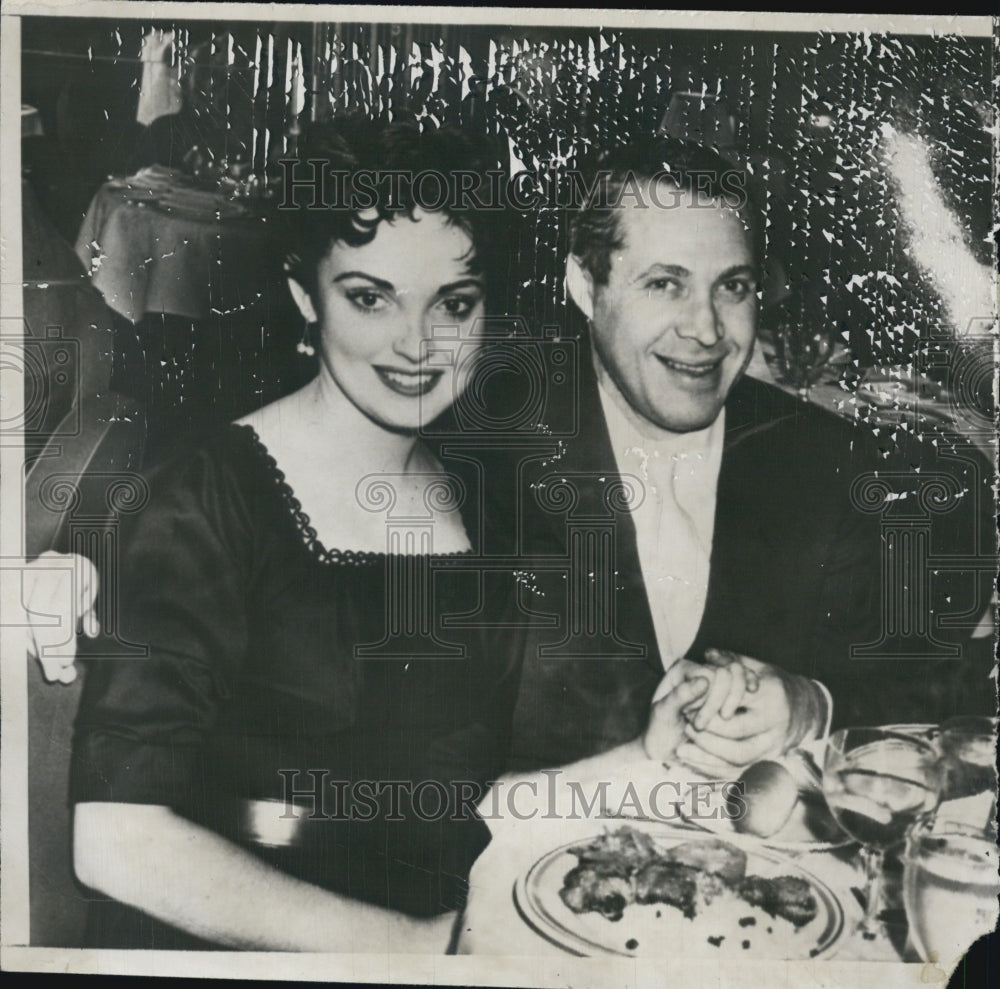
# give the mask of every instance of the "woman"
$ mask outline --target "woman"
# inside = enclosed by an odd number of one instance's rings
[[[310,331],[300,348],[318,350],[318,374],[307,386],[247,417],[149,475],[149,503],[123,527],[118,636],[149,648],[146,660],[95,659],[88,664],[73,759],[74,861],[79,880],[111,898],[92,926],[91,941],[102,946],[191,947],[367,952],[444,951],[472,862],[490,838],[472,806],[501,767],[519,670],[521,644],[496,621],[508,601],[478,601],[479,583],[455,566],[432,569],[430,554],[463,554],[473,549],[455,501],[441,500],[443,465],[418,438],[418,427],[445,412],[467,384],[468,356],[479,346],[480,323],[495,287],[504,219],[495,212],[454,208],[461,196],[425,210],[406,182],[372,204],[360,175],[439,173],[452,194],[457,178],[484,171],[484,163],[462,134],[350,120],[313,131],[299,154],[344,177],[337,207],[290,210],[293,246],[288,283]],[[697,699],[705,680],[671,693],[672,717],[648,733],[658,752],[676,744],[677,707]],[[444,615],[475,615],[479,623],[432,642]],[[399,593],[429,602],[425,625],[396,609]],[[390,487],[389,515],[372,510]]]
[[[150,472],[150,502],[122,532],[120,637],[149,647],[146,661],[95,660],[88,664],[75,744],[72,783],[75,867],[82,882],[143,913],[108,908],[92,934],[102,945],[165,946],[189,943],[144,914],[212,944],[237,947],[374,950],[447,944],[448,912],[459,906],[469,865],[489,837],[471,813],[454,822],[434,803],[446,782],[481,787],[497,770],[516,677],[517,648],[491,648],[490,633],[450,634],[443,658],[378,654],[394,604],[386,599],[387,571],[399,575],[397,554],[414,553],[413,585],[431,589],[437,613],[471,611],[467,576],[431,573],[427,554],[459,554],[472,549],[456,505],[441,500],[443,467],[417,437],[418,427],[445,411],[464,386],[461,365],[474,349],[503,230],[499,217],[482,210],[423,210],[405,186],[368,209],[325,208],[291,210],[289,286],[309,329],[301,350],[318,350],[318,374],[307,386],[234,424],[199,449]],[[486,163],[462,134],[352,120],[308,134],[299,155],[355,177],[367,170],[405,173],[484,172]],[[391,486],[396,516],[421,519],[387,555],[387,515],[373,510],[381,485]],[[431,330],[447,326],[463,360],[435,361]],[[384,783],[427,783],[418,814],[405,787],[378,789]],[[305,807],[299,820],[286,813],[286,798]],[[365,643],[374,648],[372,659],[355,654]],[[253,898],[266,892],[266,912]]]

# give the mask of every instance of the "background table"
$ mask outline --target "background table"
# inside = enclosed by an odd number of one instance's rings
[[[984,337],[936,341],[948,359],[942,367],[943,384],[920,374],[914,376],[908,368],[894,367],[863,369],[851,364],[849,351],[836,345],[831,361],[823,367],[816,382],[803,394],[782,374],[773,338],[767,332],[760,332],[746,373],[848,420],[867,427],[887,438],[899,433],[935,444],[967,444],[980,451],[992,469],[997,454],[997,442],[993,424],[994,409],[987,406],[993,401],[987,394],[962,394],[963,378],[983,382],[992,381],[992,343]],[[961,344],[968,348],[963,355],[957,349]]]
[[[266,217],[257,216],[223,196],[189,188],[176,171],[155,166],[128,179],[108,181],[93,198],[76,240],[76,251],[109,306],[135,324],[147,313],[166,313],[195,320],[252,306],[260,297],[262,283],[273,264],[267,250],[271,235]]]

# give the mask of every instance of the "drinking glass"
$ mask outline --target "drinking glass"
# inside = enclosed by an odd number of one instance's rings
[[[903,900],[909,928],[910,943],[924,962],[935,962],[947,967],[959,960],[977,938],[995,929],[998,915],[997,843],[996,832],[949,822],[942,827],[929,819],[909,832],[903,859]]]
[[[830,736],[824,761],[823,790],[828,806],[840,826],[860,843],[865,875],[865,913],[857,928],[866,938],[880,934],[881,882],[885,850],[902,841],[913,822],[936,807],[939,785],[939,760],[935,746],[919,737],[883,728],[850,728],[837,731]]]
[[[958,717],[942,724],[938,741],[943,762],[942,800],[955,800],[988,793],[995,797],[997,784],[996,765],[997,722],[995,718],[981,717]]]
[[[775,350],[780,369],[786,381],[796,387],[800,398],[807,401],[810,387],[819,380],[832,355],[833,345],[826,330],[812,328],[802,321],[792,316],[785,319],[779,324],[775,333]]]

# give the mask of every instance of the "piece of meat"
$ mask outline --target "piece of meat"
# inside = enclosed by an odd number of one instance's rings
[[[638,903],[664,903],[678,908],[689,918],[695,917],[699,875],[697,870],[678,863],[659,860],[648,863],[635,876],[635,898]]]
[[[573,847],[568,850],[582,862],[590,862],[614,865],[622,870],[621,874],[627,876],[658,856],[658,851],[651,837],[628,826],[621,826],[613,832],[605,833],[587,844]]]
[[[730,885],[719,875],[700,870],[696,872],[697,900],[698,907],[710,904],[715,898],[731,889]]]
[[[621,919],[624,910],[634,899],[633,887],[628,878],[621,875],[618,868],[605,868],[599,863],[581,863],[566,874],[560,896],[568,908],[576,913],[597,912],[609,920],[616,921]]]
[[[727,884],[735,886],[745,875],[747,858],[743,851],[727,843],[717,839],[710,839],[678,845],[666,852],[663,857],[670,861],[679,863],[719,877]]]
[[[748,876],[739,884],[738,893],[747,902],[764,910],[771,915],[781,917],[788,920],[798,928],[814,919],[818,911],[818,906],[808,882],[800,877],[784,876],[769,879],[757,876]]]

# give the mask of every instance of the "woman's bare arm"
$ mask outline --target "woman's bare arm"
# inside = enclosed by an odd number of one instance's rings
[[[226,839],[178,815],[166,806],[117,803],[83,803],[76,805],[74,824],[74,865],[80,882],[204,940],[235,949],[373,953],[398,952],[445,953],[455,914],[423,920],[344,897],[292,877],[276,869]]]

